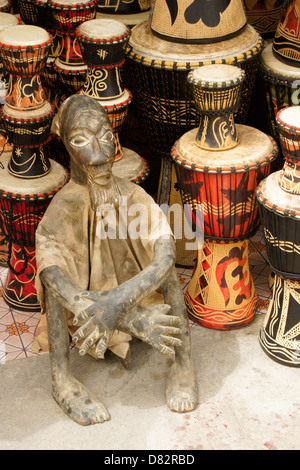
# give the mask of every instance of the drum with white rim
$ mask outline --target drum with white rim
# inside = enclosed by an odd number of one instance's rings
[[[203,149],[214,150],[225,150],[236,146],[239,142],[234,123],[234,115],[239,109],[242,85],[245,78],[245,74],[243,70],[233,66],[224,64],[220,65],[215,64],[197,68],[189,73],[187,79],[191,86],[197,108],[200,113],[200,120],[198,132],[196,139],[197,145]]]
[[[52,41],[52,39],[48,32],[42,28],[30,25],[18,25],[5,28],[0,31],[0,57],[6,70],[10,74],[9,81],[8,92],[6,98],[6,103],[11,107],[19,109],[37,108],[43,105],[45,98],[44,90],[41,83],[40,74],[45,67]]]
[[[190,71],[198,66],[218,63],[235,64],[245,70],[246,76],[242,89],[242,96],[239,111],[236,118],[237,122],[245,122],[249,109],[256,75],[258,71],[262,40],[256,31],[249,24],[237,37],[215,44],[181,44],[165,41],[153,35],[147,22],[134,26],[130,37],[125,65],[125,74],[126,84],[131,90],[135,98],[137,112],[142,127],[148,142],[152,149],[161,156],[169,158],[170,149],[175,141],[184,133],[198,125],[199,119],[199,113],[196,108],[191,90],[186,78]]]
[[[272,44],[268,44],[263,50],[261,56],[261,73],[264,84],[267,114],[268,131],[274,138],[278,139],[278,134],[276,120],[277,113],[284,107],[298,105],[300,104],[299,92],[300,78],[300,68],[295,66],[285,64],[276,57],[273,52]]]
[[[130,29],[121,22],[116,20],[94,19],[84,23],[77,28],[76,33],[80,46],[83,58],[88,67],[87,71],[86,82],[83,88],[83,93],[97,99],[104,100],[116,98],[122,96],[125,90],[122,80],[121,73],[121,68],[125,61],[125,51],[130,35]]]

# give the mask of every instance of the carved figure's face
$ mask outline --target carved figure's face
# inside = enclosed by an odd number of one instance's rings
[[[83,110],[78,120],[74,116],[74,120],[67,132],[67,137],[66,144],[73,162],[86,174],[92,166],[98,167],[98,173],[104,175],[101,179],[99,175],[99,184],[105,184],[111,171],[112,165],[114,161],[115,153],[114,138],[111,126],[106,115],[93,109],[91,110]]]
[[[78,107],[74,97],[72,105],[67,108],[66,112],[61,114],[60,121],[60,127],[63,127],[62,137],[71,159],[71,175],[72,179],[81,184],[87,184],[89,189],[91,200],[91,206],[95,211],[100,205],[107,209],[117,206],[119,201],[119,192],[115,181],[112,174],[112,167],[115,156],[115,146],[114,137],[109,119],[104,109],[88,100],[78,99]]]

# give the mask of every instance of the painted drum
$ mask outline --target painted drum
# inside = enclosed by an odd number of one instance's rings
[[[3,295],[5,302],[11,307],[23,311],[40,311],[40,305],[37,299],[35,287],[36,262],[35,257],[35,231],[46,209],[55,195],[68,181],[69,176],[65,169],[55,161],[51,161],[51,172],[43,178],[34,180],[20,180],[11,175],[8,171],[9,155],[5,155],[1,160],[5,169],[0,169],[0,216],[1,226],[8,241],[9,247],[8,273]]]

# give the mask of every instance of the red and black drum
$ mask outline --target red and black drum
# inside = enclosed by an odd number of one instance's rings
[[[45,94],[41,82],[40,75],[46,64],[52,39],[46,30],[37,26],[27,25],[10,26],[0,31],[0,57],[6,70],[10,75],[6,102],[10,107],[20,109],[37,108],[44,104]]]
[[[54,107],[49,104],[46,100],[40,108],[26,111],[11,109],[6,103],[0,113],[1,119],[4,125],[9,143],[13,143],[13,150],[8,165],[8,172],[16,177],[29,179],[38,178],[46,175],[50,171],[51,167],[47,151],[44,145],[49,138],[52,121],[55,113]]]
[[[62,49],[59,55],[59,61],[65,65],[82,66],[84,65],[79,45],[75,33],[77,27],[84,22],[95,18],[96,14],[97,1],[89,0],[84,0],[80,2],[76,0],[58,0],[54,1],[49,0],[49,7],[51,8],[55,24],[55,28],[63,34]]]
[[[48,6],[48,0],[19,0],[18,5],[19,3],[19,7],[20,15],[21,19],[25,24],[38,26],[47,29],[53,27],[53,18],[50,10]]]
[[[264,94],[266,102],[266,119],[268,131],[274,138],[279,139],[276,118],[277,112],[288,106],[300,105],[299,91],[300,77],[300,68],[294,65],[289,65],[281,61],[275,56],[272,48],[272,44],[268,44],[263,50],[261,56],[261,73],[265,93]]]
[[[271,174],[268,178],[261,182],[257,189],[257,193],[265,239],[267,253],[271,269],[275,274],[272,299],[265,319],[260,332],[260,343],[266,354],[276,361],[286,365],[300,367],[300,361],[300,322],[299,317],[300,303],[300,169],[300,106],[286,107],[277,114],[277,121],[280,140],[285,162],[282,170]]]
[[[11,4],[10,0],[0,0],[0,12],[3,13],[10,13],[11,11]]]
[[[0,61],[0,109],[4,104],[6,99],[7,91],[9,84],[9,75]],[[9,14],[11,13],[0,12],[0,30],[4,29],[11,26],[15,26],[19,24],[18,20],[15,15]],[[5,151],[11,151],[12,149],[11,145],[7,143],[7,140],[4,128],[2,122],[0,122],[0,152]]]
[[[150,0],[129,0],[131,1],[125,0],[99,0],[97,6],[97,10],[101,13],[113,15],[113,14],[118,15],[128,15],[140,13],[150,10]]]
[[[0,172],[0,224],[8,242],[9,247],[8,272],[3,294],[4,301],[11,307],[23,311],[39,311],[40,307],[35,288],[36,263],[35,256],[35,231],[46,209],[55,195],[68,181],[68,174],[62,166],[51,160],[51,172],[42,178],[33,180],[17,179],[7,171],[9,159],[6,155],[1,161],[4,167]]]
[[[247,118],[254,88],[255,78],[259,69],[260,55],[262,48],[262,39],[252,26],[248,25],[238,36],[223,41],[217,44],[183,44],[163,40],[153,34],[147,21],[133,27],[129,42],[124,72],[125,85],[132,91],[136,105],[137,114],[146,138],[152,150],[160,157],[168,158],[172,145],[183,134],[193,128],[198,126],[200,116],[194,102],[194,98],[190,86],[187,82],[187,75],[193,69],[203,65],[224,63],[237,65],[245,71],[246,77],[243,83],[240,107],[236,117],[237,122],[244,123]]]
[[[61,91],[64,95],[69,96],[76,93],[81,90],[85,83],[86,79],[87,66],[83,65],[76,67],[68,65],[62,63],[58,60],[54,60],[53,72],[55,72],[59,83],[61,87]]]
[[[126,88],[124,94],[120,97],[115,99],[109,100],[101,101],[101,104],[107,113],[113,130],[115,143],[115,161],[120,160],[124,154],[124,150],[120,142],[119,135],[128,114],[128,110],[131,103],[133,99],[132,93]]]
[[[83,88],[83,93],[96,99],[103,100],[117,98],[121,96],[125,90],[122,80],[121,73],[121,68],[125,61],[125,51],[130,35],[130,29],[121,22],[117,21],[101,19],[95,19],[84,23],[77,28],[76,33],[80,46],[83,58],[88,67],[85,85]]]
[[[248,21],[259,33],[264,38],[272,38],[275,34],[280,17],[282,12],[284,0],[244,0],[245,11]]]
[[[196,128],[184,134],[174,145],[171,154],[175,164],[178,183],[186,215],[191,225],[196,232],[199,244],[204,243],[203,248],[199,247],[193,276],[186,290],[185,297],[188,313],[193,320],[206,327],[227,330],[241,327],[252,321],[256,309],[257,297],[249,268],[248,251],[249,238],[256,232],[260,223],[255,191],[260,181],[270,174],[271,164],[278,154],[278,148],[274,140],[257,129],[248,126],[236,124],[232,121],[223,130],[223,140],[218,136],[220,148],[212,150],[200,147],[197,137],[200,129]],[[217,93],[223,82],[237,81],[232,75],[235,69],[238,75],[243,73],[239,68],[225,65],[200,67],[196,74],[199,80],[199,88],[204,79],[215,87]],[[238,136],[238,143],[231,141],[231,148],[222,149],[222,143],[228,132]],[[216,75],[223,79],[217,84],[213,79]],[[193,80],[196,73],[191,72]]]

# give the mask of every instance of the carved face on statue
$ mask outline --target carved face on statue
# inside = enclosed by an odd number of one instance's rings
[[[59,111],[57,123],[57,131],[62,139],[71,159],[71,178],[79,184],[88,186],[91,200],[91,207],[95,211],[99,206],[103,211],[118,206],[119,200],[119,191],[115,180],[112,174],[112,167],[115,156],[115,149],[114,138],[111,125],[107,114],[101,105],[93,99],[82,95],[73,95],[64,102]]]

